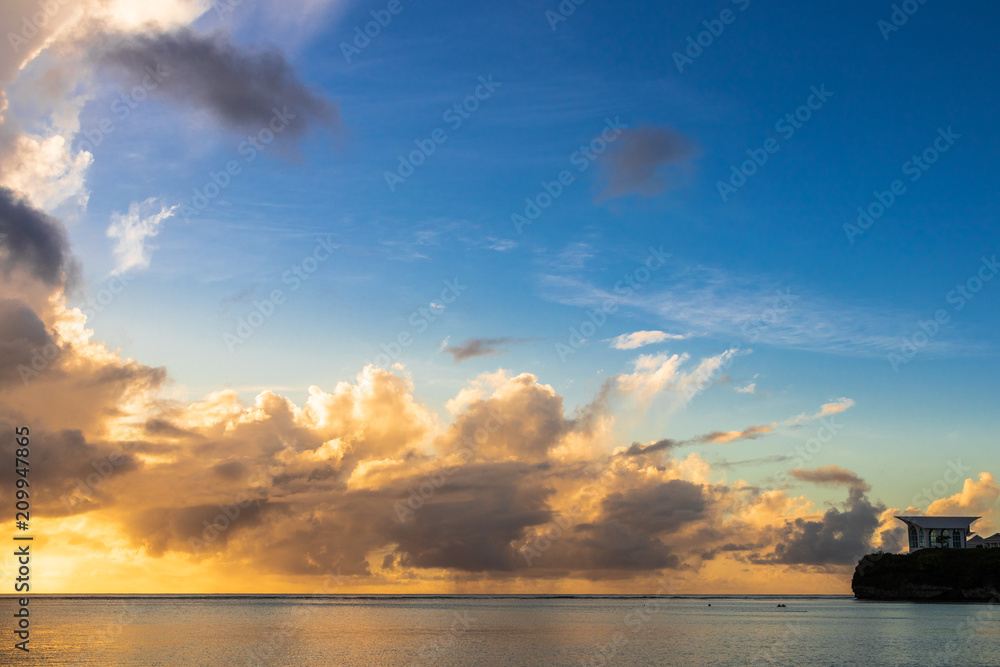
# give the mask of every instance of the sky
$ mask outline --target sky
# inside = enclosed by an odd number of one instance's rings
[[[39,592],[317,592],[336,574],[338,592],[652,592],[666,580],[679,593],[849,593],[854,564],[868,551],[905,549],[900,512],[980,516],[973,529],[986,537],[1000,530],[1000,487],[994,479],[1000,288],[994,169],[1000,154],[994,3],[844,2],[796,6],[752,0],[686,3],[519,0],[489,7],[436,1],[116,0],[13,0],[0,13],[0,310],[0,428],[29,427]],[[16,472],[6,466],[0,484],[13,486]]]

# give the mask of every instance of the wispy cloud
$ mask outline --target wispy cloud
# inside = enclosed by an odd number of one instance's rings
[[[596,308],[610,298],[622,307],[646,314],[662,326],[743,344],[763,344],[850,356],[879,356],[898,349],[905,336],[912,334],[914,324],[927,314],[903,311],[890,305],[875,307],[845,302],[783,285],[764,276],[739,276],[722,269],[702,267],[675,267],[662,269],[654,281],[627,295],[614,292],[613,284],[598,284],[578,274],[551,272],[539,277],[539,294],[548,300],[577,307]],[[949,341],[940,336],[927,344],[923,351],[945,355],[971,354],[985,350],[986,345],[970,341]]]
[[[178,206],[169,207],[159,203],[154,197],[141,202],[131,203],[127,214],[112,213],[111,223],[106,232],[108,237],[118,239],[114,251],[116,259],[115,273],[121,273],[130,269],[146,269],[150,263],[150,257],[146,243],[147,239],[154,237],[159,233],[162,223],[173,215]],[[158,205],[160,210],[154,213]]]
[[[656,330],[658,331],[639,331],[627,334],[623,334],[611,339],[605,339],[605,342],[609,342],[611,348],[621,350],[630,350],[653,344],[656,344],[668,340],[684,340],[690,338],[690,334],[673,334]]]
[[[798,468],[791,470],[790,474],[798,480],[828,486],[846,486],[864,491],[868,491],[872,488],[854,472],[834,465],[829,465],[813,469],[802,469]]]
[[[804,413],[785,421],[783,425],[790,426],[794,426],[803,422],[812,421],[834,414],[842,412],[854,406],[856,402],[852,399],[843,397],[822,405],[820,411],[811,415],[808,415]]]
[[[469,339],[457,345],[447,345],[447,339],[442,347],[441,352],[452,355],[454,363],[459,363],[474,358],[498,355],[505,351],[504,347],[526,341],[528,339],[520,339],[508,337],[500,338],[487,338]]]

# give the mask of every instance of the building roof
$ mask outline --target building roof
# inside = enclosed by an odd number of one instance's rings
[[[977,521],[980,517],[929,516],[928,516],[896,516],[896,518],[923,529],[963,529],[968,530],[972,522]]]
[[[1000,532],[999,532],[987,538],[985,538],[985,541],[994,542],[1000,542]]]
[[[985,544],[985,540],[979,535],[975,535],[967,540],[967,544],[972,546]]]

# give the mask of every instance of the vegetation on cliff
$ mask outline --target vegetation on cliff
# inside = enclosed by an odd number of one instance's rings
[[[852,589],[857,599],[886,600],[954,601],[991,601],[1000,603],[1000,549],[935,549],[921,549],[911,554],[896,554],[876,553],[867,555],[858,562],[852,581]]]

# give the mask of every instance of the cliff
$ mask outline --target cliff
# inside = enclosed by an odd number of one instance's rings
[[[935,549],[921,550],[911,554],[869,554],[859,561],[852,579],[852,589],[857,599],[874,600],[953,602],[990,601],[1000,603],[1000,549]]]

